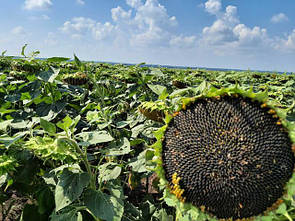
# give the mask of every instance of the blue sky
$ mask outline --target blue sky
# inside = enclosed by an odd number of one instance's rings
[[[41,57],[61,56],[72,57],[74,52],[81,60],[89,60],[134,63],[144,62],[153,64],[180,65],[204,67],[249,69],[254,70],[287,71],[295,72],[295,0],[289,0],[169,0],[14,0],[12,1],[2,1],[0,11],[0,52],[6,50],[8,55],[19,55],[23,45],[28,44],[27,51],[41,50]]]

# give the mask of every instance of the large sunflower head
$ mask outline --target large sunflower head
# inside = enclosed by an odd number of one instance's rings
[[[256,94],[251,91],[246,92],[236,88],[219,90],[213,89],[206,94],[192,99],[186,99],[181,109],[168,119],[166,124],[160,131],[156,148],[159,159],[157,170],[166,188],[166,197],[178,198],[178,205],[189,205],[194,208],[198,208],[198,214],[204,213],[220,219],[229,219],[236,220],[258,216],[272,207],[281,199],[286,191],[286,187],[293,174],[295,159],[291,144],[294,143],[294,126],[289,125],[284,119],[284,113],[267,102],[266,94]]]

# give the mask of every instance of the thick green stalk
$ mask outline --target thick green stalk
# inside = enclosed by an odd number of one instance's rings
[[[83,152],[76,142],[68,138],[64,138],[69,142],[69,144],[75,148],[77,152],[81,155],[82,159],[83,162],[89,175],[90,175],[90,188],[94,190],[96,189],[96,182],[95,175],[92,173],[89,162],[88,161],[86,153]]]

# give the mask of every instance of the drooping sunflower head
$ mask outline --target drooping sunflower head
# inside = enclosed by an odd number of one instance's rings
[[[283,196],[286,184],[291,178],[294,168],[295,158],[292,149],[292,142],[289,132],[278,115],[277,111],[267,104],[249,97],[242,96],[238,93],[232,94],[226,93],[221,96],[205,96],[195,99],[183,109],[176,113],[166,126],[162,139],[161,152],[161,167],[170,192],[176,196],[180,201],[190,203],[194,206],[220,219],[242,219],[259,215],[271,207]]]

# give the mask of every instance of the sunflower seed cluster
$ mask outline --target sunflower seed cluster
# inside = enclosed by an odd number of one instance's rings
[[[182,195],[186,200],[196,206],[204,209],[218,218],[226,218],[240,219],[258,215],[274,204],[283,195],[285,183],[291,178],[294,168],[295,158],[291,148],[292,144],[287,132],[281,124],[275,112],[264,104],[237,95],[235,96],[225,96],[214,98],[206,98],[198,99],[176,115],[168,125],[163,142],[162,156],[166,179],[172,184],[172,178],[175,173],[181,178],[179,184],[184,191]]]

